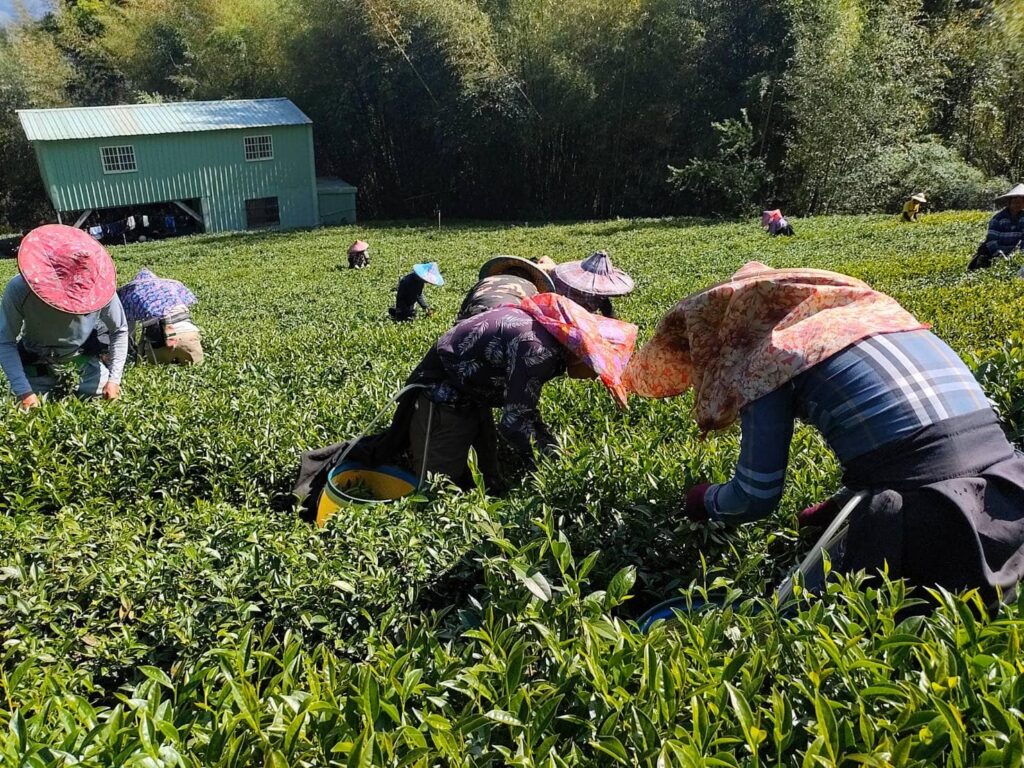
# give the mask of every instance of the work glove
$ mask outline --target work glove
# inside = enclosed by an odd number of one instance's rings
[[[710,483],[704,483],[694,486],[688,490],[686,494],[683,512],[686,517],[695,522],[703,523],[709,521],[709,516],[705,506],[704,501],[707,492],[711,485]]]
[[[23,412],[37,407],[40,405],[39,397],[35,394],[30,392],[19,399],[19,407]]]
[[[826,500],[810,506],[798,513],[798,527],[827,527],[835,518],[841,510],[844,504],[851,498],[852,492],[846,489],[841,489],[838,493]]]

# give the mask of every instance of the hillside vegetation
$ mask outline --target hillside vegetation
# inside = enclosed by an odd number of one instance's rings
[[[778,204],[799,215],[896,211],[908,195],[923,190],[941,209],[984,207],[995,193],[1024,178],[1024,13],[1018,0],[410,0],[51,0],[46,16],[0,27],[0,230],[30,227],[54,216],[16,109],[287,96],[312,119],[318,175],[340,177],[359,187],[359,213],[373,217],[456,217],[547,220],[678,214],[735,215]]]
[[[753,223],[713,224],[698,220],[646,220],[540,226],[373,226],[294,233],[205,236],[114,249],[122,283],[144,265],[193,287],[209,360],[198,369],[131,367],[118,403],[63,401],[20,415],[9,400],[0,405],[0,760],[10,766],[401,766],[981,765],[1020,765],[1024,755],[1020,702],[1024,700],[1021,603],[987,619],[971,597],[946,596],[934,617],[897,621],[905,590],[898,584],[866,592],[843,580],[821,599],[804,597],[799,614],[782,617],[766,596],[812,542],[795,531],[794,512],[836,490],[839,469],[815,433],[797,429],[783,507],[767,521],[735,530],[694,527],[673,513],[684,489],[698,478],[727,480],[739,449],[736,430],[701,439],[689,415],[689,399],[633,402],[621,413],[595,382],[557,381],[546,386],[541,408],[564,447],[502,501],[437,485],[395,504],[343,512],[322,532],[297,519],[288,496],[301,451],[356,435],[383,406],[436,337],[447,329],[481,262],[495,253],[580,258],[600,246],[636,278],[638,289],[616,306],[647,337],[671,303],[755,258],[774,266],[804,265],[846,271],[897,297],[975,366],[1009,430],[1020,437],[1024,404],[1024,284],[1012,263],[969,275],[964,267],[983,231],[986,213],[932,214],[915,226],[885,216],[796,219],[798,238],[769,240]],[[430,292],[436,315],[397,327],[385,315],[396,279],[420,259],[439,260],[448,284]],[[737,604],[643,636],[631,620],[651,604],[689,585]],[[368,270],[343,270],[344,250],[357,235],[371,241],[375,259]],[[15,273],[10,261],[0,263],[2,280]]]

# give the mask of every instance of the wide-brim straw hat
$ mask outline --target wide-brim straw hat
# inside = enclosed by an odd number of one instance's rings
[[[18,268],[31,291],[46,304],[68,314],[85,315],[100,309],[110,302],[116,291],[116,270],[112,259],[104,247],[90,235],[74,227],[57,224],[38,227],[27,234],[21,243],[17,258]]]
[[[917,202],[922,203],[927,203],[926,197],[924,193],[917,193],[912,195],[910,199]]]
[[[1024,197],[1024,183],[1021,183],[1012,188],[1011,190],[995,199],[996,204],[1006,202],[1011,198],[1018,197]]]
[[[597,251],[584,260],[564,263],[555,268],[555,279],[569,288],[586,295],[611,297],[625,295],[631,292],[635,286],[633,279],[625,272],[614,267],[608,254],[603,251]]]
[[[479,274],[479,279],[506,273],[514,269],[521,270],[529,275],[529,279],[533,283],[540,293],[549,293],[555,291],[555,285],[550,276],[538,265],[524,258],[514,256],[502,255],[490,259],[482,265]]]
[[[421,263],[413,265],[413,271],[422,279],[426,282],[436,286],[443,286],[444,280],[440,272],[439,265],[435,262],[428,263]]]
[[[365,241],[361,240],[357,240],[349,247],[348,252],[350,254],[356,253],[363,252],[369,249],[369,244]]]

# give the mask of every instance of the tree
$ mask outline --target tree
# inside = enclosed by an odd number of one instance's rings
[[[913,143],[925,126],[935,75],[919,62],[926,35],[919,21],[920,1],[914,0],[792,0],[791,14],[795,51],[784,81],[790,125],[786,158],[789,195],[801,210],[811,213],[862,209],[871,205],[867,192],[875,180],[864,177],[883,152],[897,145]]]

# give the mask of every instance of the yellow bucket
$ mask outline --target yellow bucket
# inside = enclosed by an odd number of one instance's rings
[[[329,518],[346,506],[356,504],[374,504],[398,499],[413,492],[417,486],[417,480],[412,474],[398,467],[387,465],[372,467],[356,462],[344,462],[331,471],[318,503],[316,522],[319,527],[323,527]],[[362,498],[346,493],[346,490],[360,484],[369,490],[374,498]]]

